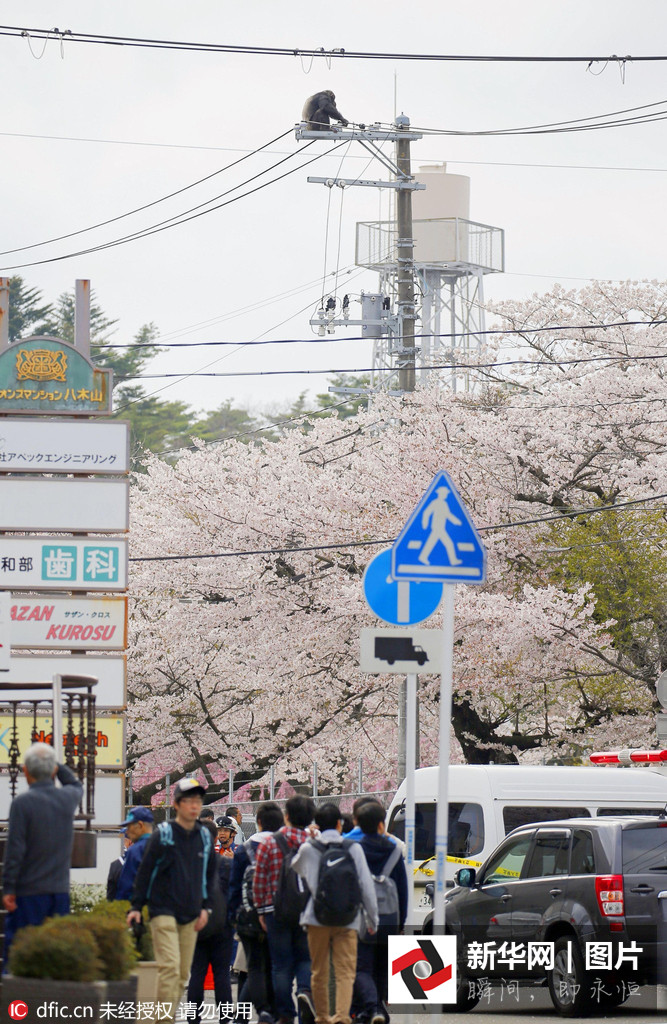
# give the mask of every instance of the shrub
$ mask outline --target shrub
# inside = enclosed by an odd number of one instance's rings
[[[9,965],[11,973],[17,976],[86,982],[102,978],[102,964],[99,958],[99,950],[94,935],[79,919],[70,916],[51,919],[39,926],[30,926],[20,929],[13,940],[10,950]]]
[[[130,901],[108,901],[106,899],[92,906],[92,915],[108,917],[125,923],[127,914],[131,907]],[[139,961],[154,961],[155,957],[151,933],[146,923],[144,910],[143,918],[144,930],[137,944],[132,938],[132,943],[137,950]]]
[[[91,933],[96,941],[102,966],[102,979],[110,981],[115,981],[125,979],[134,967],[138,956],[135,951],[133,941],[124,921],[118,920],[113,916],[100,913],[90,913],[76,920],[83,920],[86,929]]]

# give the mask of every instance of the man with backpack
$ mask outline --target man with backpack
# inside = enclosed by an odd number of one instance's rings
[[[173,1021],[190,972],[197,935],[205,926],[212,911],[212,897],[216,868],[211,834],[198,820],[206,790],[196,779],[186,778],[179,781],[174,789],[173,798],[175,821],[161,823],[146,844],[146,850],[136,875],[132,897],[132,908],[127,915],[127,926],[141,922],[141,908],[148,904],[151,931],[158,968],[157,1000],[160,1004],[158,1020]]]
[[[371,800],[359,807],[356,816],[362,835],[359,845],[365,856],[374,884],[379,916],[378,928],[375,935],[367,935],[362,931],[358,947],[353,1006],[356,1012],[355,1020],[361,1024],[388,1024],[389,1018],[386,1008],[388,993],[388,935],[400,933],[405,923],[408,906],[408,890],[406,869],[400,849],[385,832],[386,811],[379,802]]]
[[[256,817],[258,831],[234,850],[229,891],[229,919],[234,922],[246,956],[247,966],[247,998],[254,1004],[259,1024],[271,1024],[275,1015],[274,999],[271,978],[271,963],[266,932],[261,926],[253,898],[253,884],[258,847],[284,824],[283,813],[277,803],[265,801],[257,810]],[[239,993],[238,1002],[245,1001]]]
[[[311,985],[316,1024],[350,1024],[350,1013],[357,960],[358,933],[363,926],[371,936],[378,926],[378,910],[374,887],[366,859],[359,844],[342,838],[342,816],[336,804],[326,803],[316,810],[315,822],[321,831],[319,838],[303,845],[292,863],[293,870],[305,880],[310,896],[300,921],[306,926],[312,966]],[[331,955],[336,985],[335,1015],[329,1016],[329,965]]]
[[[311,797],[295,796],[286,801],[285,814],[286,825],[258,846],[253,889],[254,901],[261,924],[267,933],[271,963],[275,1005],[278,1016],[278,1024],[291,1024],[295,1015],[292,987],[295,978],[301,1024],[313,1024],[314,1013],[310,990],[310,958],[306,936],[299,922],[306,898],[306,893],[299,889],[299,880],[291,869],[292,859],[308,838],[307,827],[311,824],[315,808]]]

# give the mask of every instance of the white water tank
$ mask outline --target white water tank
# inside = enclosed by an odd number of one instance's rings
[[[443,263],[468,261],[468,225],[456,220],[468,221],[470,214],[470,177],[446,173],[446,163],[421,166],[414,180],[425,185],[426,189],[413,192],[412,199],[415,245],[414,258],[417,263]]]

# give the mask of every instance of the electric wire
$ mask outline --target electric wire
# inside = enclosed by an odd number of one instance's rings
[[[204,204],[191,208],[197,212],[186,211],[189,215],[181,214],[171,217],[148,229],[143,229],[118,239],[75,252],[36,261],[2,267],[0,270],[13,270],[53,263],[83,255],[101,251],[144,238],[180,225],[209,214],[256,193],[261,190],[308,166],[312,163],[334,152],[345,143],[340,143],[276,177],[248,191],[202,211],[201,206],[207,205],[215,200],[209,200]],[[299,150],[237,186],[221,194],[222,197],[234,192],[272,170],[287,160],[299,155],[304,150]],[[309,143],[303,149],[308,148],[313,143]]]
[[[134,562],[175,561],[191,561],[259,555],[290,554],[323,550],[345,550],[355,547],[369,547],[383,545],[394,545],[396,538],[391,539],[373,539],[341,543],[259,549],[201,554],[152,556],[133,556],[128,560]],[[654,502],[667,498],[667,492],[604,506],[572,510],[568,512],[547,516],[476,527],[478,532],[488,532],[568,519],[610,511],[617,512]]]
[[[399,60],[447,62],[550,63],[584,63],[589,64],[617,62],[622,65],[635,62],[659,62],[667,60],[667,55],[557,55],[443,54],[369,51],[354,51],[339,47],[327,50],[323,47],[317,48],[256,46],[245,44],[225,44],[113,35],[98,33],[83,33],[66,30],[0,25],[0,36],[19,38],[48,38],[52,35],[61,41],[89,44],[152,49],[158,49],[265,56],[314,57],[324,58],[327,63],[335,59]]]
[[[632,356],[620,353],[614,355],[551,360],[509,360],[491,363],[461,363],[431,364],[425,368],[430,370],[479,371],[513,366],[540,367],[548,367],[552,369],[561,369],[565,366],[576,366],[584,364],[607,362],[618,362],[625,363],[651,361],[667,359],[667,353],[638,356]],[[188,376],[213,377],[249,377],[262,376],[359,374],[379,371],[377,367],[358,367],[315,369],[296,368],[284,370],[240,371],[204,373],[193,373]],[[117,377],[120,380],[145,379],[165,379],[182,376],[177,373],[157,373],[153,374],[137,374]]]
[[[0,131],[0,137],[33,139],[51,141],[62,141],[97,144],[177,149],[209,152],[238,152],[252,154],[256,150],[246,150],[234,147],[210,146],[134,140],[111,139],[84,137],[45,135],[32,133]],[[667,167],[652,167],[540,163],[517,161],[456,160],[448,158],[447,164],[465,165],[498,166],[553,169],[636,172],[667,173]],[[440,157],[425,157],[421,158],[425,164],[434,164],[440,162]],[[363,154],[350,153],[347,159],[354,160],[366,159]],[[270,155],[286,155],[286,151],[274,151],[266,149]],[[585,280],[589,278],[575,278]]]
[[[264,150],[270,145],[288,135],[292,129],[287,131],[254,150],[250,151],[238,159],[199,179],[168,194],[132,210],[81,229],[35,243],[0,252],[1,257],[51,244],[89,232],[142,212],[179,195],[212,179]]]
[[[516,328],[495,328],[476,331],[415,334],[415,338],[425,337],[454,339],[498,335],[522,335],[574,330],[604,330],[621,327],[634,326],[656,327],[667,324],[666,319],[654,320],[625,320],[606,323],[596,323],[567,325],[563,324],[532,328],[528,327]],[[250,341],[233,342],[227,341],[209,341],[207,342],[189,342],[164,344],[165,348],[217,346],[233,346],[249,347],[260,342]],[[276,339],[265,341],[260,344],[313,344],[313,338],[301,339]],[[155,343],[131,343],[110,346],[117,349],[152,347]],[[349,336],[345,338],[325,339],[327,343],[368,340],[363,336]],[[506,364],[485,364],[489,366]],[[360,273],[366,269],[361,267]],[[563,360],[553,360],[558,363]],[[540,365],[536,362],[530,365]]]

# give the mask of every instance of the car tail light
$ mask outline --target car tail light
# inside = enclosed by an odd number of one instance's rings
[[[624,910],[623,875],[618,875],[596,876],[595,883],[596,895],[600,912],[604,917],[617,916],[623,916]]]

